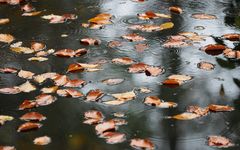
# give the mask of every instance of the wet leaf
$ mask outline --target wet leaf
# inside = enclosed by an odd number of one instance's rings
[[[97,39],[89,38],[83,38],[85,39],[81,39],[80,42],[81,44],[86,45],[100,45],[101,43],[101,41]]]
[[[184,113],[173,116],[172,118],[179,120],[191,120],[199,117],[201,116],[195,113],[184,112]]]
[[[107,131],[114,130],[116,129],[116,126],[114,121],[112,120],[108,121],[106,121],[97,125],[96,125],[95,129],[97,133],[97,134],[101,134]]]
[[[46,87],[41,89],[41,92],[46,94],[55,93],[57,91],[58,87],[59,86],[53,86],[51,87]]]
[[[166,22],[168,23],[164,23],[160,25],[160,30],[164,30],[173,28],[174,26],[175,25],[171,22]]]
[[[167,41],[163,44],[163,47],[169,48],[173,48],[186,47],[192,45],[184,41],[173,40],[169,40]]]
[[[22,14],[22,16],[28,16],[28,17],[32,16],[36,16],[41,14],[43,12],[41,11],[34,11],[32,12],[27,12]]]
[[[144,52],[146,49],[150,49],[149,48],[148,44],[137,44],[134,46],[137,52]]]
[[[146,40],[145,38],[135,33],[131,33],[129,34],[123,35],[122,38],[130,41],[133,42],[143,41]]]
[[[121,118],[125,117],[125,114],[121,112],[117,112],[113,114],[116,118],[117,117]]]
[[[132,59],[128,57],[122,57],[120,58],[116,58],[112,59],[112,62],[117,64],[121,64],[128,65],[133,64],[135,61]]]
[[[102,102],[107,105],[120,105],[125,103],[125,101],[116,99],[117,100],[112,100]]]
[[[98,24],[102,25],[111,24],[111,20],[110,20],[112,16],[111,14],[104,13],[100,13],[102,14],[99,14],[95,17],[88,20],[89,23],[94,24]]]
[[[136,93],[135,95],[134,91],[129,91],[131,92],[126,92],[122,93],[110,94],[118,100],[123,101],[127,101],[132,100],[136,98]]]
[[[21,120],[28,121],[42,121],[46,119],[47,118],[43,115],[37,112],[31,112],[27,113],[20,117]]]
[[[53,53],[56,51],[54,49],[50,49],[46,51],[40,51],[35,54],[35,56],[39,57],[48,56],[48,55]]]
[[[86,23],[82,23],[82,25],[81,23],[82,27],[86,28],[95,29],[103,29],[104,27],[104,25],[102,24]]]
[[[69,97],[78,98],[84,96],[82,93],[77,90],[73,89],[59,89],[58,91],[57,89],[57,94],[60,96],[64,97],[68,97],[69,95]]]
[[[226,49],[226,46],[219,44],[210,44],[208,45],[207,45],[201,48],[201,50],[206,51],[222,51]]]
[[[46,45],[44,43],[36,42],[32,42],[31,45],[31,49],[35,51],[40,51],[46,48]]]
[[[47,72],[49,73],[45,73],[38,75],[37,75],[33,77],[35,81],[39,83],[43,83],[46,79],[55,79],[55,78],[60,76],[56,73],[52,72]]]
[[[23,47],[19,46],[21,47],[10,47],[11,50],[17,53],[21,53],[28,54],[34,53],[34,50],[31,49],[27,47]]]
[[[85,85],[87,83],[83,80],[79,79],[75,79],[71,80],[69,78],[68,82],[63,86],[66,87],[81,87]]]
[[[63,86],[68,83],[69,80],[67,76],[65,75],[56,75],[54,79],[55,85],[58,86]]]
[[[154,77],[159,75],[163,73],[164,73],[164,69],[159,67],[148,66],[147,68],[146,66],[145,74],[148,76],[154,76]]]
[[[26,4],[21,6],[21,10],[25,12],[29,12],[34,11],[35,8],[29,3]]]
[[[145,98],[144,103],[148,105],[155,106],[157,106],[161,104],[161,100],[156,96],[149,96]]]
[[[192,79],[192,77],[188,75],[181,75],[177,74],[179,75],[175,74],[177,75],[171,75],[167,78],[169,79],[173,79],[181,81],[187,81]]]
[[[198,63],[197,66],[200,70],[201,69],[209,71],[214,69],[215,67],[215,65],[211,63],[202,61],[203,62]]]
[[[152,11],[147,11],[147,12],[140,14],[138,14],[138,18],[144,20],[152,19],[163,18],[168,18],[168,19],[172,17],[169,15],[157,13],[155,13]]]
[[[101,82],[108,85],[116,85],[121,83],[125,80],[120,78],[119,78],[116,78],[112,79],[106,79]]]
[[[4,122],[11,121],[14,119],[12,116],[0,115],[0,125],[4,125],[6,123]]]
[[[80,65],[84,68],[89,69],[96,69],[100,67],[100,64],[94,63],[77,63]]]
[[[17,73],[18,70],[14,68],[8,67],[4,68],[0,68],[0,72],[3,73]]]
[[[228,34],[224,34],[222,37],[227,40],[234,41],[239,41],[240,39],[240,34],[234,33],[230,33]]]
[[[33,142],[35,145],[49,145],[47,144],[51,143],[51,138],[47,136],[43,136],[41,137],[35,138]]]
[[[145,32],[149,32],[160,31],[161,29],[160,25],[156,25],[148,24],[146,25],[131,25],[129,28],[133,30],[139,30]]]
[[[74,14],[65,14],[61,16],[59,15],[50,14],[52,15],[46,15],[41,17],[44,19],[49,20],[49,23],[52,24],[63,23],[67,21],[68,20],[73,20],[77,19],[77,16]]]
[[[0,18],[0,25],[2,25],[6,24],[10,22],[10,19],[6,18]]]
[[[118,41],[111,41],[108,43],[108,47],[113,48],[122,46],[122,43]]]
[[[137,139],[131,139],[130,147],[131,145],[133,148],[142,149],[153,150],[154,148],[154,144],[148,139],[141,139],[135,138]]]
[[[192,113],[194,113],[200,116],[206,116],[209,112],[209,108],[208,107],[202,108],[198,106],[189,106],[187,110],[187,112]]]
[[[128,122],[124,119],[114,118],[116,119],[112,119],[114,122],[116,126],[127,125]]]
[[[42,127],[42,124],[39,123],[27,122],[25,123],[24,123],[18,127],[17,132],[23,132],[31,130],[34,130],[39,128]]]
[[[41,62],[49,60],[47,59],[49,58],[41,57],[32,57],[27,59],[30,61],[37,61]]]
[[[140,73],[145,72],[146,68],[147,67],[149,66],[144,63],[140,62],[140,63],[133,64],[128,68],[128,72],[133,73]]]
[[[240,50],[236,50],[228,49],[228,48],[223,51],[224,56],[230,59],[240,59]]]
[[[77,63],[73,63],[75,64],[71,64],[68,66],[67,73],[70,72],[74,73],[75,72],[80,72],[84,71],[84,67]]]
[[[0,150],[15,150],[17,149],[13,146],[0,146]]]
[[[18,86],[19,90],[22,92],[28,93],[36,90],[36,87],[33,85],[28,81],[26,81],[26,82]]]
[[[20,110],[29,109],[33,108],[37,106],[37,102],[36,101],[24,100],[22,104],[20,104],[19,109]]]
[[[38,96],[37,95],[36,100],[37,106],[44,106],[49,105],[56,101],[57,100],[56,97],[55,97],[51,95],[46,94],[42,94]]]
[[[100,135],[100,137],[105,138],[106,138],[106,142],[109,144],[115,144],[124,142],[126,139],[126,135],[122,133],[116,132],[104,132],[104,133]]]
[[[92,125],[90,124],[96,124],[102,122],[104,117],[102,113],[99,111],[93,110],[91,110],[86,112],[85,111],[84,116],[86,120],[82,123],[88,124]]]
[[[151,89],[144,87],[142,87],[138,90],[140,90],[140,93],[147,93],[145,94],[150,93],[153,91]]]
[[[209,20],[217,19],[218,18],[214,15],[202,13],[195,13],[197,14],[192,14],[192,18],[196,19]]]
[[[75,51],[71,49],[63,49],[61,50],[60,50],[54,53],[54,55],[62,57],[74,57],[75,55]]]
[[[233,107],[222,105],[221,105],[212,104],[208,106],[210,111],[217,112],[231,111],[235,110],[234,109]]]
[[[180,7],[176,6],[173,6],[169,7],[169,9],[170,11],[178,14],[182,14],[183,12],[183,11]]]
[[[105,94],[99,89],[95,89],[97,90],[92,90],[87,93],[87,95],[86,100],[89,101],[97,101]]]
[[[214,136],[209,136],[208,139],[208,145],[211,146],[221,148],[225,148],[234,146],[234,145],[231,141],[230,139],[226,138],[227,137],[212,135]]]
[[[34,73],[30,71],[21,70],[18,72],[18,76],[21,78],[28,79],[32,79],[34,75]]]
[[[11,35],[9,34],[0,34],[0,42],[9,43],[10,43],[16,39]]]

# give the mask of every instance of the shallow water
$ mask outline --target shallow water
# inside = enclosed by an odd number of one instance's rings
[[[147,94],[138,94],[135,100],[119,106],[107,106],[100,103],[87,103],[82,99],[60,98],[52,105],[33,109],[47,116],[47,120],[43,122],[43,127],[36,131],[17,133],[16,129],[22,122],[17,119],[8,123],[0,128],[0,145],[13,145],[19,150],[38,150],[42,149],[51,150],[59,149],[64,150],[125,150],[132,149],[129,145],[129,139],[136,137],[143,138],[149,138],[154,142],[156,149],[173,150],[208,150],[213,149],[206,145],[206,136],[211,135],[222,135],[230,138],[238,145],[226,149],[239,150],[240,120],[239,68],[239,61],[228,60],[221,55],[211,56],[199,50],[199,46],[193,46],[185,48],[176,48],[168,49],[161,46],[168,36],[185,31],[192,31],[204,35],[211,35],[218,37],[226,33],[240,33],[240,3],[227,0],[205,0],[199,1],[191,0],[187,1],[155,0],[149,0],[143,3],[138,3],[127,0],[101,0],[97,1],[87,0],[50,0],[43,0],[31,3],[39,10],[45,10],[42,15],[55,14],[73,13],[78,15],[78,19],[61,24],[50,24],[38,16],[34,17],[22,17],[19,6],[11,6],[0,4],[0,18],[6,17],[11,19],[11,23],[0,27],[0,33],[11,33],[20,41],[27,43],[38,41],[45,43],[48,48],[60,49],[67,48],[75,49],[85,47],[79,44],[79,39],[87,37],[99,38],[103,43],[99,46],[86,47],[91,51],[87,55],[77,58],[61,58],[50,56],[47,62],[29,62],[26,55],[16,54],[10,51],[8,45],[1,43],[0,62],[0,67],[13,67],[31,71],[38,74],[46,72],[56,72],[64,74],[68,65],[74,62],[92,62],[102,59],[110,60],[117,57],[128,56],[138,61],[157,66],[162,66],[167,70],[164,74],[157,77],[148,77],[143,74],[129,74],[126,70],[128,66],[121,66],[108,63],[104,65],[104,71],[86,73],[70,74],[70,77],[83,79],[92,82],[80,89],[85,95],[89,90],[98,88],[108,93],[116,93],[129,91],[137,87],[148,87],[154,91],[147,95],[155,95],[167,101],[173,101],[179,104],[177,108],[169,109],[159,109],[144,105],[143,100]],[[112,49],[106,46],[108,41],[115,40],[125,41],[119,37],[127,33],[133,33],[127,27],[132,24],[163,23],[168,19],[159,19],[152,21],[144,21],[137,19],[136,14],[150,10],[168,14],[168,6],[179,5],[184,11],[182,15],[172,14],[175,27],[169,30],[149,33],[134,31],[146,37],[150,48],[143,53],[139,53],[134,50],[134,44],[130,42],[124,42],[124,46]],[[105,143],[104,139],[98,138],[93,127],[82,123],[84,111],[95,109],[101,111],[108,119],[113,118],[113,112],[125,112],[128,125],[120,127],[119,131],[126,134],[128,141],[120,144],[110,145]],[[187,106],[192,105],[206,106],[212,103],[234,106],[236,110],[229,113],[212,113],[205,117],[188,121],[165,119],[169,116],[184,112]],[[16,110],[23,99],[32,99],[41,92],[37,91],[29,94],[7,95],[0,94],[0,114],[11,115],[17,118],[27,112]],[[101,30],[93,30],[82,28],[80,24],[100,13],[109,13],[115,16],[114,23]],[[170,74],[187,74],[193,76],[193,80],[177,88],[170,88],[159,84]],[[0,74],[0,88],[22,84],[24,80],[10,74]],[[32,142],[35,137],[46,135],[52,137],[52,143],[43,147],[35,146]],[[192,19],[190,14],[201,12],[217,15],[218,19],[209,21]],[[213,71],[203,71],[197,68],[197,63],[204,60],[217,65]],[[103,85],[100,81],[108,78],[125,78],[124,83],[114,86]],[[212,38],[206,43],[222,42]],[[235,45],[229,44],[230,48],[239,47],[239,41]],[[196,26],[204,26],[203,30],[197,30]],[[62,38],[61,34],[68,34],[67,38]],[[51,83],[47,83],[37,87],[44,87]]]

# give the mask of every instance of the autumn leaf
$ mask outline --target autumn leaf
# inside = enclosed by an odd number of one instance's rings
[[[102,83],[109,85],[116,85],[121,83],[125,80],[120,78],[119,78],[116,78],[112,79],[108,79],[102,80]]]
[[[18,70],[14,68],[10,67],[5,67],[7,68],[0,68],[0,72],[3,73],[17,73]]]
[[[51,95],[46,94],[42,94],[36,97],[36,102],[37,106],[44,106],[49,105],[56,101],[57,100],[56,97],[55,97]]]
[[[141,139],[137,138],[135,139],[131,139],[131,141],[130,146],[135,147],[133,148],[144,149],[153,150],[154,148],[154,144],[148,139]]]
[[[23,132],[36,129],[43,127],[41,126],[43,125],[39,123],[27,122],[25,123],[24,123],[18,127],[17,132]]]
[[[15,40],[15,39],[12,35],[8,34],[0,34],[0,42],[8,43],[8,44]]]
[[[195,113],[184,112],[184,113],[173,116],[171,117],[178,120],[190,120],[200,117],[200,115]]]
[[[240,34],[234,33],[230,33],[228,34],[224,34],[222,37],[227,40],[234,41],[239,41],[240,37]]]
[[[33,143],[36,145],[46,145],[50,143],[51,143],[51,138],[47,136],[41,136],[43,137],[38,137],[34,139]]]
[[[106,143],[111,144],[115,144],[124,142],[126,139],[126,135],[122,133],[116,132],[105,132],[99,136],[102,138],[106,138]]]
[[[0,25],[2,25],[6,24],[10,22],[10,19],[6,18],[0,18]]]
[[[208,139],[208,145],[214,147],[222,148],[226,148],[234,146],[234,143],[231,142],[231,140],[225,137],[221,136],[211,135],[213,136],[209,136]]]
[[[192,113],[194,113],[200,116],[206,116],[209,112],[209,108],[208,107],[202,108],[198,106],[189,106],[187,110],[187,112]]]
[[[102,113],[99,111],[93,110],[91,110],[86,112],[85,111],[84,116],[86,120],[82,123],[88,124],[92,125],[90,124],[96,124],[102,122],[104,117]]]
[[[90,90],[87,94],[86,101],[97,101],[105,94],[99,89],[95,89],[97,90]]]
[[[46,119],[47,118],[43,115],[37,112],[31,112],[27,113],[20,117],[21,120],[28,121],[42,121]]]
[[[80,42],[81,44],[86,45],[100,45],[101,43],[101,41],[97,39],[89,38],[83,38],[85,39],[81,39]]]
[[[156,13],[152,11],[148,11],[146,12],[141,14],[137,14],[139,19],[146,20],[150,19],[165,18],[169,19],[172,17],[169,15],[158,13]]]
[[[56,93],[60,96],[65,97],[71,96],[69,97],[78,98],[84,96],[80,91],[73,89],[60,89],[56,91],[58,92]]]
[[[121,93],[111,94],[112,96],[118,100],[123,101],[127,101],[132,100],[136,98],[136,93],[135,95],[134,91],[129,91],[131,92],[127,92]]]
[[[0,146],[0,150],[15,150],[17,149],[13,146]]]
[[[196,19],[207,20],[211,20],[216,19],[218,18],[214,15],[202,13],[195,13],[197,14],[192,14],[192,18]]]
[[[198,68],[204,70],[209,71],[214,69],[215,67],[215,65],[211,63],[202,61],[203,62],[198,63],[197,66]]]
[[[18,86],[19,90],[22,92],[28,93],[36,90],[36,87],[33,85],[28,81],[26,81],[26,82]]]
[[[146,39],[143,37],[135,33],[131,33],[129,34],[123,35],[122,38],[130,41],[131,42],[145,41]]]
[[[11,121],[14,119],[12,116],[0,115],[0,125],[4,125],[6,123],[4,122]]]
[[[73,63],[75,64],[71,64],[68,66],[67,73],[69,72],[73,72],[71,73],[76,72],[80,72],[84,71],[84,67],[77,63]]]
[[[135,61],[132,59],[128,57],[122,57],[120,58],[116,58],[112,59],[112,62],[116,64],[120,64],[127,65],[133,64]]]
[[[178,14],[182,14],[183,12],[183,11],[180,7],[176,6],[173,6],[169,7],[169,9],[170,11]]]
[[[22,16],[27,16],[27,17],[40,15],[42,12],[43,11],[34,11],[32,12],[27,12],[22,14]]]
[[[30,71],[21,70],[18,72],[18,76],[25,79],[32,79],[34,75],[34,73]]]
[[[113,120],[109,120],[111,121],[106,121],[97,125],[96,125],[95,129],[97,133],[97,134],[101,134],[107,131],[111,130],[115,130],[116,128],[116,126]]]
[[[231,111],[235,110],[234,109],[233,107],[221,105],[212,104],[208,106],[210,111],[217,112],[223,112],[228,111],[226,112]]]
[[[37,102],[36,101],[24,100],[23,103],[20,104],[19,109],[20,110],[30,109],[36,107],[37,106]]]

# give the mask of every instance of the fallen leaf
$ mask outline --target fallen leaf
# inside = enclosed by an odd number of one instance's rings
[[[45,80],[50,79],[54,79],[60,76],[58,75],[60,74],[58,74],[54,72],[47,72],[49,73],[45,73],[38,75],[37,75],[33,77],[35,81],[39,83],[43,83]]]
[[[126,139],[126,135],[122,133],[116,132],[104,132],[104,133],[100,135],[100,137],[105,138],[106,138],[106,142],[109,144],[115,144],[124,142]]]
[[[147,93],[145,94],[150,93],[153,91],[151,89],[144,87],[142,87],[138,90],[140,90],[140,93]]]
[[[147,67],[149,66],[144,63],[140,62],[140,63],[133,64],[128,68],[128,72],[133,73],[140,73],[145,72],[146,68]]]
[[[38,96],[37,95],[36,100],[37,106],[44,106],[49,105],[56,101],[57,100],[56,97],[52,96],[53,95],[42,94]]]
[[[59,86],[63,86],[68,83],[69,80],[67,76],[65,75],[56,75],[54,79],[55,85]]]
[[[17,149],[13,146],[0,146],[0,150],[15,150]]]
[[[129,91],[131,92],[127,92],[121,93],[111,94],[112,96],[121,101],[125,101],[134,100],[132,99],[136,98],[136,93],[135,95],[134,91]]]
[[[177,74],[175,75],[171,75],[167,78],[169,79],[173,79],[181,81],[188,81],[192,79],[192,77],[188,75],[183,75]]]
[[[98,24],[102,25],[111,24],[111,20],[110,20],[112,16],[111,14],[104,13],[100,13],[102,14],[99,14],[95,17],[88,20],[89,23],[94,24]]]
[[[97,90],[90,90],[87,94],[86,100],[89,101],[97,101],[105,94],[99,89],[95,89]]]
[[[42,125],[42,124],[39,123],[27,122],[25,123],[24,123],[18,127],[17,132],[23,132],[31,130],[37,129],[43,126]]]
[[[145,74],[148,76],[154,76],[154,77],[164,73],[165,70],[162,68],[158,67],[148,66],[147,68],[146,66]]]
[[[135,33],[131,33],[129,34],[123,35],[122,38],[130,41],[133,42],[143,41],[146,40],[145,38]]]
[[[86,112],[85,111],[84,116],[86,120],[82,123],[88,124],[92,125],[90,124],[96,124],[102,122],[104,117],[102,113],[99,111],[93,110],[91,110]]]
[[[29,12],[34,11],[35,8],[29,3],[26,4],[21,6],[21,10],[25,12]]]
[[[129,28],[133,30],[139,30],[145,32],[151,32],[158,31],[162,30],[160,26],[161,25],[156,25],[149,24],[145,25],[131,25]]]
[[[74,57],[75,55],[75,51],[71,49],[63,49],[61,50],[60,50],[54,53],[54,55],[62,57]]]
[[[47,118],[43,115],[37,112],[31,112],[27,113],[20,117],[21,120],[28,121],[42,121],[46,119]]]
[[[217,19],[218,18],[214,15],[202,13],[195,13],[197,14],[192,14],[192,18],[196,19],[209,20]]]
[[[1,18],[0,21],[0,25],[2,25],[6,24],[10,22],[10,19],[6,18]]]
[[[73,63],[75,64],[71,64],[68,66],[67,73],[70,72],[74,73],[75,72],[80,72],[84,71],[84,67],[77,63]]]
[[[44,19],[49,20],[49,23],[52,24],[63,23],[67,21],[68,20],[73,20],[77,19],[77,16],[74,14],[65,14],[61,16],[59,15],[50,14],[52,15],[46,15],[41,17]]]
[[[4,122],[11,121],[14,119],[12,116],[0,115],[0,125],[4,125],[6,123]]]
[[[199,69],[205,70],[209,71],[214,69],[215,67],[215,65],[211,63],[207,62],[203,62],[205,61],[198,63],[197,66]]]
[[[60,96],[65,97],[71,96],[69,97],[78,98],[84,96],[82,93],[74,89],[60,89],[56,91],[58,92],[56,93]]]
[[[87,83],[83,80],[79,79],[75,79],[71,80],[69,78],[68,82],[63,86],[66,87],[81,87],[85,85]]]
[[[35,11],[31,12],[23,13],[22,16],[28,16],[28,17],[32,16],[36,16],[42,13],[42,11]]]
[[[97,39],[89,38],[83,38],[85,39],[81,39],[80,42],[81,44],[86,45],[100,45],[101,43],[101,41]]]
[[[101,134],[107,131],[113,130],[117,129],[116,128],[115,124],[113,120],[109,120],[111,121],[106,121],[97,125],[96,125],[95,129],[97,133],[97,134]]]
[[[169,15],[159,13],[155,13],[152,11],[148,11],[146,12],[141,14],[137,14],[139,19],[146,20],[150,19],[165,18],[169,19],[172,17]]]
[[[26,82],[18,86],[19,90],[22,92],[28,93],[32,91],[35,91],[36,89],[37,88],[28,81],[26,81]]]
[[[227,40],[234,41],[239,41],[240,39],[240,34],[235,33],[231,33],[229,34],[224,34],[222,37]]]
[[[122,57],[120,58],[116,58],[112,59],[112,62],[117,64],[121,64],[128,65],[133,64],[135,61],[132,59],[128,57]]]
[[[198,106],[189,106],[187,110],[187,112],[192,113],[194,113],[200,116],[206,116],[209,112],[209,108],[208,107],[202,108]]]
[[[51,87],[46,87],[41,89],[41,92],[45,94],[55,93],[57,91],[58,87],[59,86],[53,86]]]
[[[104,27],[104,25],[102,24],[86,23],[82,23],[82,25],[81,23],[82,27],[86,28],[95,29],[103,29]]]
[[[118,41],[111,41],[108,43],[108,47],[113,48],[122,46],[122,43]]]
[[[128,122],[124,119],[114,118],[116,119],[112,119],[114,122],[116,126],[127,125]]]
[[[195,113],[184,112],[184,113],[173,116],[172,118],[179,120],[191,120],[199,117],[201,116]]]
[[[149,96],[145,98],[144,103],[148,105],[155,106],[157,106],[161,104],[161,100],[156,96]]]
[[[20,110],[29,109],[33,108],[37,106],[37,102],[36,101],[24,100],[22,104],[20,104],[19,109]]]
[[[171,22],[167,22],[160,25],[160,30],[164,30],[173,28],[174,26],[175,25]]]
[[[176,6],[172,6],[168,8],[170,9],[169,10],[173,12],[178,14],[182,14],[183,11],[180,7]]]
[[[34,75],[34,73],[30,71],[21,70],[18,72],[18,76],[25,79],[32,79]]]
[[[31,49],[27,47],[23,47],[19,46],[21,47],[10,47],[11,50],[17,53],[21,53],[28,54],[34,53],[34,50]]]
[[[46,48],[46,45],[42,43],[38,42],[32,42],[31,45],[31,50],[32,48],[35,52],[40,51]]]
[[[108,79],[102,80],[102,83],[109,85],[116,85],[121,83],[125,80],[120,78],[119,78],[116,78],[112,79]]]
[[[0,42],[8,43],[8,44],[15,40],[15,39],[12,35],[8,34],[0,34]]]
[[[137,139],[131,139],[130,147],[131,145],[133,148],[142,149],[153,150],[154,148],[154,144],[148,139],[141,139],[135,138]]]
[[[4,68],[0,68],[0,72],[3,73],[17,73],[18,70],[14,68],[8,67]]]
[[[137,52],[143,52],[147,49],[149,48],[148,44],[137,44],[134,46]]]
[[[222,105],[221,105],[212,104],[208,106],[210,111],[217,112],[231,111],[235,110],[234,109],[233,107]]]
[[[121,117],[125,117],[125,114],[122,112],[115,112],[113,115],[116,117],[123,118]]]
[[[49,60],[47,59],[49,58],[41,57],[32,57],[27,59],[29,60],[27,61],[37,61],[41,62]]]
[[[43,136],[41,137],[35,138],[33,142],[35,145],[46,145],[50,143],[51,143],[51,138],[47,136]]]
[[[188,43],[184,41],[172,40],[167,40],[163,45],[163,47],[170,48],[177,48],[190,46],[191,44]]]
[[[234,145],[231,141],[231,140],[225,137],[221,136],[217,136],[213,135],[214,136],[209,136],[208,139],[208,145],[211,146],[221,148],[225,148],[234,146]]]

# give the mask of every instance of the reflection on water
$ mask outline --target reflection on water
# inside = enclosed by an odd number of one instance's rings
[[[65,67],[74,62],[93,62],[100,59],[105,59],[109,61],[113,58],[127,56],[150,65],[163,66],[166,70],[165,74],[158,77],[148,77],[143,74],[128,74],[125,66],[117,66],[110,63],[104,64],[104,72],[71,74],[70,77],[83,79],[91,82],[80,90],[85,94],[92,89],[100,88],[107,93],[116,93],[129,91],[137,87],[147,87],[154,90],[150,95],[155,95],[167,101],[173,101],[179,104],[178,108],[170,109],[158,109],[143,105],[143,100],[147,94],[138,94],[137,100],[118,106],[108,106],[98,103],[86,103],[81,99],[68,99],[59,97],[56,103],[47,107],[37,108],[36,110],[47,116],[47,120],[43,122],[44,126],[39,131],[23,133],[16,133],[15,129],[21,122],[17,119],[0,128],[0,144],[14,145],[19,149],[30,150],[47,149],[80,150],[116,150],[131,149],[128,142],[115,145],[109,145],[96,136],[93,128],[82,123],[84,112],[90,109],[96,109],[102,112],[108,119],[113,118],[112,113],[121,111],[127,114],[128,125],[120,127],[119,131],[125,133],[128,139],[136,137],[149,138],[156,144],[157,149],[172,150],[206,150],[210,149],[205,142],[207,136],[213,134],[221,134],[229,137],[239,144],[240,102],[239,89],[240,85],[239,70],[239,62],[226,59],[221,55],[211,56],[199,50],[200,46],[207,43],[223,43],[219,37],[226,33],[239,33],[240,23],[240,6],[238,1],[222,0],[185,1],[149,0],[143,3],[137,3],[130,0],[108,0],[96,1],[84,0],[80,1],[54,0],[50,1],[43,0],[32,3],[39,10],[45,10],[43,15],[50,14],[76,13],[79,17],[76,21],[53,25],[37,17],[23,18],[18,6],[12,6],[0,5],[0,17],[7,17],[11,19],[11,23],[7,26],[0,26],[1,33],[12,33],[19,40],[28,43],[34,40],[45,42],[49,48],[59,49],[66,48],[76,49],[82,47],[79,43],[79,39],[87,37],[95,37],[101,39],[103,44],[95,47],[88,47],[91,53],[79,58],[67,59],[52,57],[46,62],[28,62],[25,56],[15,54],[9,51],[7,45],[1,45],[1,56],[5,59],[0,59],[1,67],[8,66],[25,69],[37,73],[50,72],[65,73]],[[169,14],[168,7],[176,4],[184,9],[183,15],[172,14],[175,26],[172,30],[150,33],[138,32],[146,38],[150,48],[143,53],[139,53],[134,50],[134,43],[125,42],[121,48],[111,49],[106,46],[107,42],[111,40],[121,40],[121,35],[134,32],[127,28],[132,24],[160,24],[170,20],[164,19],[159,19],[151,21],[142,21],[136,18],[137,14],[150,10],[157,12]],[[237,110],[230,113],[211,114],[205,117],[189,121],[178,121],[165,118],[185,111],[187,106],[192,105],[206,106],[211,103],[235,106]],[[162,47],[163,42],[170,36],[185,31],[196,32],[201,35],[213,35],[202,44],[195,44],[191,47],[167,49]],[[0,106],[0,114],[14,115],[16,118],[25,113],[17,111],[18,105],[25,99],[33,99],[40,92],[34,92],[30,94],[10,95],[1,95]],[[102,12],[114,14],[113,24],[101,30],[93,30],[82,28],[80,24]],[[195,77],[192,81],[177,88],[170,88],[159,84],[170,74],[187,74]],[[52,137],[53,143],[43,148],[33,145],[32,140],[37,136],[47,135]],[[10,75],[1,75],[0,82],[1,87],[23,83],[22,79]],[[202,12],[216,15],[219,19],[207,21],[192,19],[190,14]],[[197,69],[197,64],[201,61],[209,61],[217,66],[213,71],[208,72]],[[98,82],[107,78],[125,78],[124,83],[114,86],[107,86]],[[238,49],[240,44],[236,43],[224,43],[232,48]],[[69,34],[67,38],[60,38],[61,34]],[[51,84],[47,83],[40,87]]]

